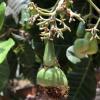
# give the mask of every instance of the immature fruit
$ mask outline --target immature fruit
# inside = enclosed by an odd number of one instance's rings
[[[40,69],[38,73],[37,74],[37,84],[44,87],[57,87],[68,88],[68,83],[67,79],[65,75],[61,69],[57,67],[50,67],[48,68],[44,68]]]
[[[89,48],[87,54],[90,55],[96,54],[98,50],[98,45],[97,40],[98,39],[94,38],[91,40],[90,40],[92,36],[93,35],[89,32],[87,32],[85,36],[86,39],[89,40]]]
[[[85,24],[82,22],[80,22],[77,29],[76,33],[77,37],[82,38],[84,37],[85,33]]]
[[[89,48],[89,40],[85,39],[76,39],[74,43],[74,49],[73,47],[75,55],[80,58],[83,58],[87,56],[87,51]]]
[[[98,49],[98,44],[96,39],[92,39],[94,40],[90,40],[89,44],[89,48],[87,54],[92,55],[97,53]]]
[[[49,40],[44,41],[46,42],[45,45],[45,49],[43,58],[43,62],[45,66],[54,66],[56,63],[56,59],[54,46],[53,41]]]
[[[92,36],[92,33],[90,32],[86,32],[84,38],[90,40]]]
[[[75,47],[73,45],[69,47],[68,48],[66,51],[66,56],[70,62],[74,63],[75,64],[81,62],[81,59],[79,58],[75,55],[73,47]]]

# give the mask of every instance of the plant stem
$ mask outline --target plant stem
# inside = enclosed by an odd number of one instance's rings
[[[100,22],[100,16],[95,26],[95,28],[97,28]]]
[[[70,22],[72,21],[70,19],[74,17],[78,19],[78,20],[83,22],[84,23],[85,23],[84,19],[80,17],[80,14],[78,14],[74,13],[71,9],[67,8],[67,11],[70,15],[69,23]]]
[[[57,10],[59,9],[64,2],[64,0],[58,0],[56,5],[54,6],[54,10],[52,15],[54,15],[52,16],[56,15]]]
[[[36,9],[39,14],[46,16],[54,16],[59,8],[60,8],[64,1],[65,0],[58,0],[55,5],[51,11],[52,12],[44,12],[41,10],[39,9],[41,8],[36,7],[33,3],[34,8]]]
[[[84,20],[86,20],[90,17],[92,17],[92,6],[90,5],[89,9],[89,13],[88,14],[84,16]]]
[[[90,4],[91,5],[92,5],[94,9],[98,12],[99,15],[100,13],[100,9],[94,4],[92,0],[87,0]]]

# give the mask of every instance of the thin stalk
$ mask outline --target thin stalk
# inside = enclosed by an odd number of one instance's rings
[[[92,6],[90,5],[89,9],[89,13],[88,14],[84,16],[84,20],[87,20],[87,18],[92,17],[92,11],[93,13],[92,8]]]
[[[99,15],[100,13],[100,9],[94,4],[92,0],[86,0],[91,4],[89,5],[93,5],[92,6],[98,13]]]
[[[50,12],[47,12],[47,9],[45,13],[43,10],[45,9],[41,9],[35,6],[35,4],[33,4],[33,5],[37,12],[41,15],[48,16],[52,16],[56,14],[56,12],[61,5],[64,1],[65,0],[58,0],[53,8]]]
[[[100,22],[100,16],[95,26],[95,30],[97,28]]]

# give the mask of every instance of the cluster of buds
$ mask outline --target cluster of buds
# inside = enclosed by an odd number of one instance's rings
[[[51,10],[46,9],[42,8],[39,7],[32,2],[29,4],[29,8],[33,13],[32,18],[30,19],[34,19],[30,21],[32,22],[33,20],[33,22],[37,19],[38,21],[37,26],[38,24],[40,31],[41,29],[41,35],[40,33],[41,39],[52,39],[52,41],[55,37],[60,38],[58,37],[64,38],[63,35],[63,31],[67,30],[70,31],[72,30],[70,28],[67,24],[66,26],[65,20],[67,19],[65,19],[68,15],[69,19],[69,24],[71,21],[75,21],[75,19],[79,19],[78,20],[83,22],[84,23],[85,23],[83,19],[80,16],[80,14],[75,13],[71,10],[71,6],[69,6],[73,4],[73,1],[71,0],[58,0],[57,2]],[[37,16],[37,17],[34,16],[38,15]]]

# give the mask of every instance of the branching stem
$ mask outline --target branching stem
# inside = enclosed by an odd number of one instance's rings
[[[90,4],[98,13],[100,16],[100,9],[94,4],[92,0],[87,0]]]

